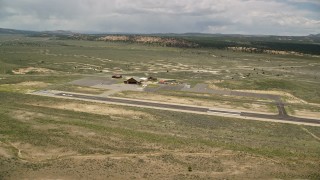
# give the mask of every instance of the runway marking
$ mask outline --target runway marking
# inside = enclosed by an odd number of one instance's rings
[[[209,109],[208,113],[219,114],[223,114],[236,116],[240,116],[241,114],[241,112],[235,112],[229,111],[215,110]]]
[[[175,111],[182,112],[192,113],[221,116],[225,116],[226,117],[231,116],[236,118],[240,118],[244,119],[249,118],[256,120],[268,121],[286,123],[300,124],[309,125],[320,126],[320,119],[316,119],[302,118],[290,116],[285,113],[282,114],[280,113],[276,115],[268,114],[263,114],[251,112],[243,112],[232,110],[224,109],[226,110],[220,109],[211,109],[210,107],[194,106],[179,104],[174,104],[152,101],[134,100],[132,99],[122,98],[106,97],[75,93],[70,93],[61,91],[51,92],[43,91],[39,91],[31,94],[40,95],[50,96],[52,97],[57,96],[74,99],[85,100],[89,101],[91,100],[99,102],[103,102],[111,104],[115,104],[131,106],[147,108],[159,109]],[[277,108],[278,106],[283,107],[283,104],[277,104]]]
[[[84,99],[101,101],[105,102],[118,103],[126,105],[131,105],[144,106],[152,108],[162,108],[170,110],[177,110],[194,112],[203,113],[218,114],[222,114],[238,116],[269,119],[279,121],[284,121],[304,123],[320,124],[320,120],[314,119],[300,118],[289,116],[283,111],[280,111],[284,114],[279,113],[279,115],[262,114],[258,113],[238,112],[230,111],[216,110],[204,107],[196,107],[184,105],[169,104],[154,102],[149,102],[127,99],[122,99],[107,97],[103,97],[87,95],[76,94],[66,93],[57,93],[53,95],[59,96],[63,96],[75,98],[80,99]],[[283,109],[281,105],[282,104],[277,104],[277,107],[282,110]]]

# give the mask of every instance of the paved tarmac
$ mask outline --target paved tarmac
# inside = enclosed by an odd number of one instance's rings
[[[89,77],[81,79],[70,82],[70,84],[74,84],[76,85],[93,87],[98,88],[107,89],[111,91],[103,94],[103,96],[109,96],[117,92],[124,91],[139,91],[154,92],[162,90],[173,91],[182,91],[213,94],[223,95],[236,96],[249,97],[267,99],[271,99],[276,106],[281,117],[287,117],[287,113],[284,107],[286,105],[281,101],[281,97],[277,95],[248,92],[235,91],[231,90],[223,90],[213,89],[209,88],[208,84],[198,84],[191,88],[185,84],[169,85],[161,85],[156,88],[148,88],[150,87],[143,88],[137,85],[117,84],[116,80],[104,77]],[[268,102],[260,102],[256,101],[256,103],[265,104]]]
[[[270,119],[276,121],[288,121],[292,122],[316,124],[320,124],[320,120],[314,119],[301,118],[289,116],[285,111],[283,103],[279,102],[277,103],[277,107],[279,111],[279,115],[262,114],[258,113],[240,112],[242,113],[231,111],[214,110],[209,108],[203,107],[198,107],[183,105],[168,104],[166,103],[149,102],[136,100],[123,99],[108,97],[95,96],[78,94],[68,93],[56,93],[53,95],[58,96],[68,97],[76,99],[92,100],[108,102],[113,103],[117,103],[127,105],[132,105],[143,106],[153,108],[161,108],[175,110],[203,113],[220,113],[232,115],[237,115],[245,117],[261,118],[266,119]]]

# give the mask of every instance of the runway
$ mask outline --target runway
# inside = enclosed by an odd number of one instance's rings
[[[294,117],[287,115],[283,104],[278,103],[277,106],[279,113],[278,115],[263,114],[259,113],[240,112],[221,110],[217,110],[209,108],[203,107],[199,107],[184,105],[179,105],[166,103],[154,102],[150,102],[135,100],[119,98],[105,97],[96,96],[70,93],[56,93],[53,95],[58,96],[66,97],[76,99],[100,101],[110,103],[115,103],[125,105],[137,106],[141,106],[151,108],[158,108],[186,112],[184,111],[199,113],[217,114],[226,114],[234,116],[238,116],[247,117],[269,119],[275,121],[283,122],[284,121],[301,123],[308,124],[315,124],[320,125],[320,120],[314,119]]]

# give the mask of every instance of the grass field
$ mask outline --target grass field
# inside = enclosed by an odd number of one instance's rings
[[[0,52],[1,56],[0,61],[0,73],[4,75],[7,74],[12,74],[12,70],[29,67],[49,69],[52,70],[46,74],[99,74],[108,76],[114,72],[119,72],[124,74],[139,75],[149,75],[166,78],[175,78],[192,84],[215,80],[216,85],[233,89],[277,90],[284,91],[310,102],[319,103],[320,96],[318,91],[320,86],[319,57],[309,56],[299,56],[277,55],[245,53],[210,49],[184,49],[143,45],[108,42],[79,41],[67,40],[51,40],[48,38],[41,38],[11,37],[11,38],[0,36],[0,41],[4,41],[1,45]],[[42,74],[35,71],[26,72],[26,74]]]
[[[37,96],[25,93],[43,89],[52,89],[92,94],[100,94],[107,90],[68,85],[68,82],[90,76],[104,76],[109,77],[114,73],[172,78],[191,84],[206,83],[224,88],[250,90],[279,91],[289,93],[307,102],[292,104],[289,108],[294,112],[303,108],[319,113],[319,63],[319,58],[310,56],[292,56],[244,53],[205,48],[197,49],[184,49],[121,43],[63,40],[44,38],[33,38],[21,36],[0,36],[0,179],[76,179],[102,178],[119,179],[207,179],[211,178],[222,179],[320,179],[320,128],[307,126],[245,120],[140,108]],[[195,101],[227,103],[234,105],[249,104],[253,99],[233,99],[211,95],[201,95],[196,93],[176,92],[158,92],[161,97],[182,99]],[[272,107],[264,107],[268,110],[273,111]],[[124,96],[133,92],[124,92]],[[153,96],[149,93],[145,98]]]
[[[157,101],[174,103],[194,105],[200,106],[215,107],[243,110],[247,110],[271,113],[275,114],[279,112],[277,110],[273,102],[269,100],[262,100],[253,98],[232,96],[225,96],[209,94],[198,93],[194,93],[178,91],[168,91],[146,92],[124,91],[113,95],[115,96],[129,98],[150,100]]]
[[[108,174],[112,177],[125,177],[115,175],[118,170],[128,173],[128,169],[133,168],[132,177],[138,177],[142,174],[148,174],[152,177],[160,177],[164,176],[182,178],[203,178],[210,177],[211,173],[215,172],[217,177],[241,177],[264,178],[268,177],[283,178],[318,178],[320,146],[319,141],[303,130],[306,129],[314,134],[320,134],[319,128],[282,124],[250,121],[200,115],[196,115],[165,111],[157,111],[145,109],[92,103],[70,100],[64,100],[13,93],[1,92],[1,121],[2,125],[0,129],[1,153],[1,173],[2,177],[16,178],[22,174],[26,177],[46,177],[45,175],[53,176],[55,171],[61,172],[61,177],[90,177],[90,169],[95,169],[99,176]],[[108,172],[104,172],[104,163],[109,163]],[[154,163],[160,163],[151,168],[141,169]],[[190,165],[194,169],[190,174],[187,169]],[[238,174],[228,174],[237,170]],[[203,160],[208,162],[209,166],[204,164]],[[175,172],[169,169],[174,166]],[[62,170],[66,168],[73,171]],[[133,167],[138,163],[139,167]],[[168,170],[171,174],[167,174]]]

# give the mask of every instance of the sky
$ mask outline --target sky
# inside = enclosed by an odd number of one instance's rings
[[[320,33],[320,0],[160,0],[49,0],[0,0],[0,27],[25,30],[35,30],[39,31],[54,30],[69,30],[78,32],[133,33],[185,33],[189,32],[206,33],[239,34],[272,35],[307,35]]]

